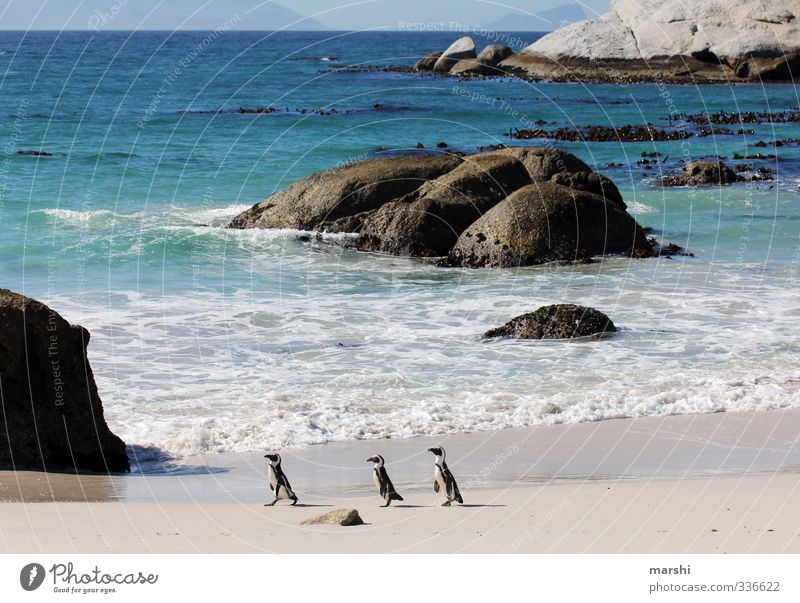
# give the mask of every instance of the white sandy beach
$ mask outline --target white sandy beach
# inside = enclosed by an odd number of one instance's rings
[[[630,419],[459,435],[443,438],[450,466],[460,483],[467,505],[442,508],[431,487],[432,456],[424,450],[438,440],[427,438],[339,443],[282,452],[285,469],[302,501],[297,507],[265,507],[262,454],[184,459],[194,470],[170,475],[112,477],[0,473],[0,494],[6,502],[0,505],[0,552],[348,552],[432,552],[759,553],[800,552],[800,411],[776,411]],[[406,502],[388,509],[378,508],[382,501],[371,490],[370,466],[364,459],[377,450],[387,458],[389,472]],[[367,525],[355,527],[300,527],[301,520],[334,508],[357,508]]]

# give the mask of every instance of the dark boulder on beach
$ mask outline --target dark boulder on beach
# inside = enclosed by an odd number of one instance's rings
[[[618,330],[610,318],[603,313],[595,309],[583,306],[570,304],[562,304],[541,307],[535,311],[516,317],[501,327],[490,330],[484,334],[484,338],[545,339],[570,339],[584,337],[598,337],[612,335]]]
[[[429,256],[443,256],[452,248],[462,231],[495,205],[514,191],[532,182],[524,165],[514,157],[489,153],[465,157],[463,163],[450,172],[421,186],[418,190],[402,199],[386,204],[366,219],[356,244],[359,249],[384,252],[398,255]]]
[[[483,267],[514,267],[556,262],[581,262],[597,255],[620,253],[636,257],[651,257],[655,255],[644,231],[628,213],[615,202],[596,194],[574,189],[551,182],[537,182],[519,189],[488,212],[464,231],[444,261],[444,265],[478,268]]]
[[[730,184],[742,180],[735,172],[721,161],[694,161],[685,165],[681,172],[666,177],[662,179],[663,186],[690,186],[723,185]]]
[[[105,421],[102,404],[87,357],[89,332],[81,326],[70,324],[57,313],[42,303],[5,289],[0,289],[0,390],[3,412],[0,416],[0,469],[17,469],[106,472],[125,472],[130,470],[124,442],[111,432]]]
[[[352,232],[358,230],[368,214],[388,202],[412,192],[426,182],[449,172],[461,163],[461,158],[446,153],[435,156],[420,155],[373,159],[344,165],[325,171],[316,173],[289,186],[235,217],[228,227],[241,229],[248,228],[288,228],[334,232]]]
[[[439,51],[437,52],[433,52],[426,55],[417,61],[414,66],[414,71],[432,71],[438,59],[442,56],[443,52]]]

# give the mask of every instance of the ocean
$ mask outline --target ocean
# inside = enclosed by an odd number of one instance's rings
[[[131,445],[152,446],[177,458],[197,453],[242,452],[366,438],[398,438],[627,417],[800,407],[800,360],[798,356],[800,237],[800,146],[791,142],[777,148],[755,146],[755,142],[798,138],[800,123],[730,125],[731,132],[667,142],[554,142],[617,182],[635,218],[660,240],[684,246],[694,256],[638,260],[609,256],[594,264],[495,270],[442,269],[416,260],[356,252],[343,247],[344,234],[300,239],[295,231],[239,231],[222,228],[239,211],[315,171],[421,144],[469,151],[492,143],[542,145],[538,140],[511,141],[506,134],[543,120],[547,127],[642,124],[669,126],[669,113],[798,110],[798,91],[791,85],[682,86],[533,83],[516,79],[458,80],[365,67],[412,64],[422,54],[446,47],[459,34],[444,32],[226,32],[2,32],[0,44],[0,285],[36,298],[91,332],[89,355],[111,429]],[[612,339],[590,343],[481,341],[482,332],[547,303],[592,305],[609,315],[621,331]],[[679,160],[742,154],[775,154],[755,163],[773,169],[775,180],[706,189],[661,188],[658,175],[677,169]],[[653,151],[661,154],[648,171],[637,161]],[[519,33],[509,37],[532,42],[538,35]]]

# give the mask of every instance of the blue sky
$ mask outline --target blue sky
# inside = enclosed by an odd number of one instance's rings
[[[260,0],[0,0],[0,29],[87,29],[90,22],[104,29],[174,28],[183,23],[190,28],[214,28],[237,14],[249,17],[242,19],[242,28],[249,23],[258,29],[276,15],[286,19],[291,14]],[[471,26],[486,24],[519,10],[533,14],[571,1],[583,5],[587,13],[605,12],[609,0],[312,0],[284,0],[280,5],[305,16],[314,15],[327,26],[339,29],[383,28],[398,29],[405,23],[440,23],[457,22],[462,25]],[[185,22],[188,15],[194,15],[190,21]]]
[[[389,1],[383,0],[358,6],[346,7],[346,2],[334,2],[323,0],[293,0],[290,5],[293,9],[306,15],[340,6],[319,18],[333,26],[341,26],[346,23],[351,23],[358,27],[368,27],[386,23],[422,21],[455,21],[472,23],[477,25],[493,21],[518,10],[536,13],[569,2],[581,4],[589,14],[606,12],[610,0],[501,0],[495,1],[483,0],[399,0]]]

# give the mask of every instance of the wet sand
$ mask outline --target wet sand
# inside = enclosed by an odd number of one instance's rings
[[[800,552],[800,411],[755,412],[616,420],[565,426],[559,425],[433,438],[349,442],[282,451],[284,467],[304,506],[267,508],[263,453],[231,454],[189,458],[160,469],[164,473],[121,476],[81,476],[24,472],[0,472],[0,535],[0,551],[27,552],[673,552]],[[425,450],[433,444],[443,444],[468,505],[443,509],[432,487],[432,455]],[[406,504],[384,510],[372,489],[369,456],[377,452],[385,456],[390,475]],[[368,525],[359,527],[299,527],[299,522],[315,513],[342,507],[358,508]]]

